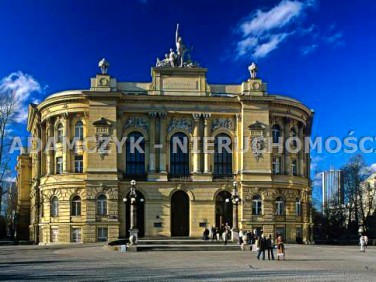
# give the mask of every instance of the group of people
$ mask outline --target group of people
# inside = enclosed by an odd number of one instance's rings
[[[222,240],[224,243],[226,245],[228,241],[231,237],[231,227],[230,227],[227,222],[226,224],[222,224],[220,228],[218,228],[214,226],[211,227],[210,230],[206,227],[204,228],[203,235],[203,240],[208,241],[210,240],[210,236],[212,241],[217,241]]]
[[[257,259],[260,259],[261,253],[262,255],[262,259],[265,260],[265,253],[267,250],[268,254],[268,260],[272,259],[273,261],[274,259],[274,250],[275,246],[271,235],[269,234],[268,238],[267,239],[263,233],[262,233],[260,237],[258,238],[257,243],[258,252]],[[285,260],[285,248],[282,236],[278,235],[280,236],[277,236],[276,244],[277,250],[277,260],[281,259]]]

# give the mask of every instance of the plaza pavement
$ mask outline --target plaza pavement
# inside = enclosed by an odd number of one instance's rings
[[[158,251],[131,253],[122,253],[110,250],[102,245],[97,244],[81,245],[31,246],[6,246],[0,247],[0,281],[28,280],[63,281],[69,280],[80,281],[179,281],[340,281],[376,281],[376,248],[370,246],[364,254],[359,252],[357,246],[319,246],[287,245],[287,252],[286,261],[279,261],[257,260],[255,252],[246,251],[184,251]]]

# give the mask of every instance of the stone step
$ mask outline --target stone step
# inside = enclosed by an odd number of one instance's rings
[[[165,244],[161,245],[154,244],[156,245],[150,245],[138,244],[137,246],[137,250],[140,251],[240,251],[240,246],[238,245],[233,244],[229,245],[222,245],[224,244],[218,245],[191,245],[193,244],[187,245],[178,245],[180,244],[169,245]]]

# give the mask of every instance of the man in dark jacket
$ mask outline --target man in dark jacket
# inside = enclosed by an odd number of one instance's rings
[[[257,254],[257,259],[260,259],[261,252],[263,255],[263,260],[265,260],[265,251],[267,248],[267,240],[264,235],[263,233],[259,239],[258,245],[259,249],[258,256]]]
[[[271,236],[270,234],[267,240],[267,244],[268,256],[268,260],[270,260],[270,255],[273,261],[274,259],[274,255],[273,250],[274,244]]]

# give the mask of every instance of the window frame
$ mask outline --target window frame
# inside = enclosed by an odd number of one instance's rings
[[[233,176],[233,156],[232,152],[233,142],[231,136],[225,133],[220,133],[215,136],[214,141],[214,145],[213,168],[213,175],[218,178],[229,177]],[[219,143],[219,138],[227,138],[231,141],[229,145],[230,151],[229,153],[225,148],[222,147],[222,152],[219,152],[218,147],[219,149],[219,144],[223,143]]]
[[[283,197],[281,196],[280,196],[275,199],[275,213],[277,216],[281,216],[285,215],[285,202]]]
[[[301,216],[302,214],[302,204],[300,198],[296,198],[295,205],[295,210],[296,216]]]
[[[77,138],[78,138],[78,140],[82,141],[84,137],[84,126],[82,120],[78,120],[75,124],[74,131],[75,129],[74,133],[74,137]]]
[[[56,160],[55,170],[55,174],[62,174],[63,172],[63,158],[61,155],[60,157],[56,157],[55,162]]]
[[[108,240],[108,227],[97,227],[97,242],[107,242]],[[104,231],[105,235],[104,237],[103,231]],[[102,234],[100,234],[101,232]]]
[[[81,212],[82,204],[81,197],[78,195],[76,195],[72,198],[71,203],[71,216],[81,216]]]
[[[108,212],[107,204],[108,204],[107,200],[107,196],[103,194],[102,194],[97,197],[97,202],[96,209],[97,215],[102,216],[106,216]]]
[[[74,172],[77,173],[83,173],[83,155],[75,155],[74,160]],[[80,160],[76,158],[81,158]]]
[[[273,144],[275,144],[279,143],[279,139],[281,136],[281,128],[278,124],[274,124],[272,127],[272,138]]]
[[[127,135],[127,138],[125,144],[126,151],[125,154],[125,174],[128,175],[144,175],[145,173],[145,153],[146,141],[144,136],[141,132],[135,131],[133,131]],[[135,151],[132,153],[130,149],[130,145],[132,140],[135,140],[132,142],[135,142],[138,138],[142,138],[142,140],[139,144],[139,145],[144,152],[144,153],[140,152],[135,147]]]
[[[262,215],[262,199],[261,195],[257,194],[252,197],[252,215],[257,215],[255,216]]]
[[[188,177],[190,174],[190,150],[189,146],[190,146],[188,137],[185,133],[181,132],[177,132],[171,136],[170,141],[170,175],[172,175],[172,177]],[[179,138],[182,144],[188,143],[187,144],[187,152],[185,153],[182,148],[179,147],[181,146],[176,145],[177,152],[175,153],[173,152],[174,148],[173,143],[174,138]],[[184,138],[186,138],[186,142],[184,142]]]
[[[53,196],[51,199],[51,205],[50,209],[51,207],[50,213],[51,217],[58,217],[59,215],[59,201],[57,196]]]
[[[62,143],[64,138],[64,127],[62,123],[59,123],[56,128],[56,142],[58,143]]]
[[[281,164],[282,160],[281,156],[273,156],[272,162],[272,166],[273,174],[279,174],[277,175],[281,174],[282,170],[282,166]],[[276,168],[278,168],[278,172],[277,170]],[[278,163],[278,167],[277,165]]]

